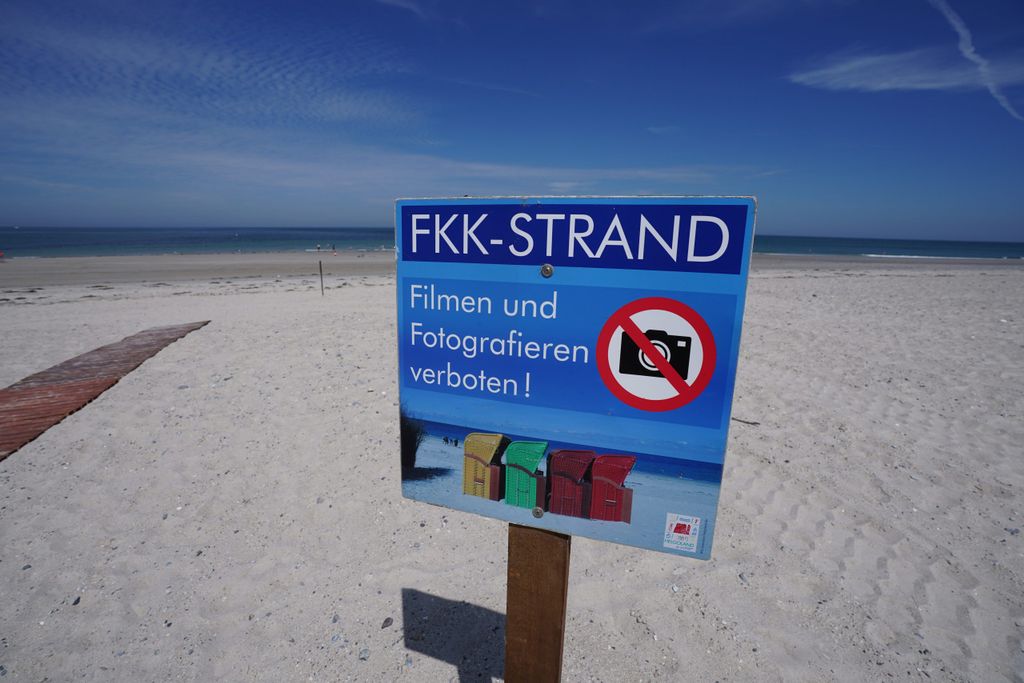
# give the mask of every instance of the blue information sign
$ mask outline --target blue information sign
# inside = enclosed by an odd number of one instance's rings
[[[403,493],[406,497],[540,528],[704,559],[710,555],[728,433],[756,207],[753,198],[713,197],[623,198],[558,198],[401,199],[396,205],[397,285]]]

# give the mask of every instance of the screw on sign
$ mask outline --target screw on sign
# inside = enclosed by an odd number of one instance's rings
[[[707,386],[714,372],[716,354],[713,336],[708,325],[696,311],[679,301],[663,297],[649,297],[630,302],[611,315],[599,334],[596,355],[600,374],[607,387],[619,400],[637,409],[656,412],[676,409],[694,400]]]

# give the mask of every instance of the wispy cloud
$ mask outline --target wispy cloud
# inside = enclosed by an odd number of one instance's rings
[[[174,211],[175,220],[187,223],[222,222],[221,213],[235,222],[330,224],[331,216],[374,225],[386,221],[395,196],[530,194],[637,194],[711,191],[759,169],[706,165],[638,166],[583,166],[511,163],[501,160],[453,158],[439,154],[390,149],[302,132],[276,130],[269,136],[267,128],[208,120],[197,126],[192,116],[94,98],[70,104],[53,99],[25,100],[0,111],[0,125],[12,140],[0,161],[0,205],[13,220],[24,199],[45,190],[47,199],[73,216],[64,221],[102,223],[110,220],[109,206],[116,203],[119,214],[141,222],[153,207]],[[198,198],[187,205],[176,204],[183,196]]]
[[[406,71],[406,66],[389,46],[353,33],[303,36],[302,40],[251,40],[244,43],[221,41],[185,29],[161,32],[144,25],[69,24],[24,15],[0,28],[0,59],[6,66],[0,73],[0,87],[8,97],[51,95],[69,101],[78,98],[106,97],[111,102],[149,106],[164,111],[186,111],[208,118],[248,122],[271,121],[277,124],[292,122],[403,121],[415,115],[415,110],[394,94],[367,84]]]
[[[929,0],[930,4],[940,11],[959,36],[958,53],[952,49],[932,47],[898,52],[843,52],[828,58],[823,65],[789,74],[789,80],[802,85],[832,90],[850,90],[866,92],[895,91],[987,90],[998,103],[1015,119],[1024,120],[1002,91],[1004,87],[1024,83],[1024,58],[1019,53],[1002,57],[998,62],[980,56],[974,46],[971,33],[960,17],[945,0]]]
[[[1012,116],[1018,120],[1024,121],[1024,117],[1016,110],[1003,93],[995,77],[989,61],[980,55],[974,47],[972,34],[962,19],[945,0],[929,0],[930,4],[938,10],[947,20],[958,36],[958,48],[963,57],[976,66],[981,82],[997,102]]]
[[[754,172],[749,175],[750,178],[760,178],[771,177],[787,173],[787,169],[768,169],[770,170],[758,171]]]
[[[522,88],[505,84],[454,78],[443,77],[438,80],[466,87],[504,93],[514,95],[536,98],[542,97],[539,93]]]
[[[813,7],[850,4],[850,0],[691,0],[687,2],[674,1],[658,3],[652,7],[645,6],[644,15],[650,19],[640,27],[640,33],[657,33],[666,31],[691,30],[702,30],[757,21],[771,16]]]
[[[760,169],[670,162],[647,165],[640,155],[630,162],[594,155],[589,161],[563,162],[564,156],[539,156],[537,163],[523,162],[522,152],[499,144],[428,145],[418,140],[453,137],[460,132],[431,126],[431,98],[423,95],[422,81],[445,79],[437,74],[415,74],[402,49],[374,36],[371,28],[281,22],[281,16],[254,8],[243,15],[219,15],[216,8],[178,10],[176,2],[139,9],[131,3],[73,4],[57,16],[27,1],[18,12],[5,12],[0,34],[0,217],[7,222],[182,224],[259,222],[265,224],[337,224],[340,220],[378,224],[388,220],[395,195],[506,194],[606,194],[706,192],[731,188]],[[539,97],[522,83],[493,82],[473,71],[449,82],[518,97]],[[430,14],[434,5],[425,0],[401,11]],[[675,126],[652,126],[652,134],[668,134]]]
[[[895,90],[958,90],[981,89],[986,86],[976,68],[963,63],[947,50],[929,48],[902,52],[867,54],[842,54],[831,57],[823,66],[794,73],[789,76],[790,81],[803,85],[833,90],[855,90],[871,92]],[[993,81],[1006,85],[1024,82],[1024,61],[1006,61],[996,69],[990,69],[989,74]]]
[[[428,19],[428,13],[423,5],[415,0],[376,0],[378,3],[403,9],[413,13],[421,19]]]

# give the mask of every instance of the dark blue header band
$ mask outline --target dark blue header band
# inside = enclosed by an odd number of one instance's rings
[[[641,200],[597,203],[539,203],[535,200],[488,203],[473,200],[417,201],[399,201],[398,210],[400,258],[404,261],[482,263],[525,265],[550,264],[556,266],[740,274],[745,252],[749,247],[748,219],[753,203],[749,200],[718,204],[690,203],[681,198],[678,202],[645,203]]]

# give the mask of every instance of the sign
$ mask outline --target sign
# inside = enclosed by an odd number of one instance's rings
[[[679,301],[664,297],[651,297],[631,302],[612,315],[602,328],[597,345],[598,366],[607,387],[624,403],[643,410],[662,411],[678,408],[693,400],[706,388],[714,371],[715,361],[714,339],[705,321],[692,309]]]
[[[750,198],[517,198],[398,200],[396,207],[399,375],[403,494],[407,497],[525,525],[704,559],[710,556],[728,431],[753,233],[754,201]]]

